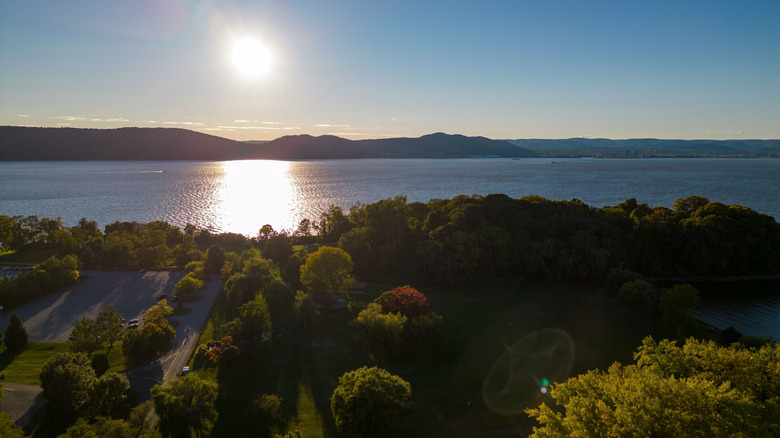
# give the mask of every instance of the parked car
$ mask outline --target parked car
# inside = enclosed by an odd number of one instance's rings
[[[156,297],[158,301],[166,298],[168,296],[165,294],[158,294]]]

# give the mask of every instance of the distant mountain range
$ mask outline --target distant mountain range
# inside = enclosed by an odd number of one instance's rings
[[[617,140],[588,138],[552,139],[529,139],[509,140],[509,142],[533,152],[536,157],[597,157],[630,158],[691,157],[742,157],[765,158],[780,158],[780,140],[697,140],[633,139]]]
[[[415,138],[395,138],[364,140],[350,140],[334,136],[315,137],[308,135],[285,136],[268,142],[241,142],[187,130],[171,128],[129,128],[107,129],[47,128],[2,126],[0,130],[0,161],[173,160],[205,160],[276,159],[281,160],[373,158],[453,158],[486,157],[520,158],[527,157],[701,157],[709,156],[726,157],[780,157],[780,140],[679,140],[633,139],[629,140],[581,139],[546,140],[542,139],[494,140],[483,137],[470,137],[437,133]]]

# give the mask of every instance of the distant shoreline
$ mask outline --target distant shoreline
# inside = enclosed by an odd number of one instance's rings
[[[308,135],[284,136],[268,142],[242,142],[178,128],[129,128],[107,129],[49,128],[0,126],[0,161],[221,161],[259,159],[280,160],[318,160],[408,158],[418,159],[433,158],[636,158],[780,158],[780,140],[690,140],[630,139],[618,140],[585,138],[496,140],[483,137],[470,137],[454,134],[435,133],[416,138],[397,138],[353,140],[327,135],[315,137]]]

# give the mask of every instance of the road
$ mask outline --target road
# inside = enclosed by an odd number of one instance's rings
[[[128,373],[133,389],[137,391],[142,401],[150,399],[149,391],[153,385],[167,383],[176,378],[188,360],[196,344],[200,330],[209,316],[211,308],[221,288],[221,282],[217,276],[206,282],[205,288],[197,301],[182,303],[183,307],[191,309],[191,311],[171,317],[170,321],[176,331],[176,336],[169,351],[157,361],[135,369]]]

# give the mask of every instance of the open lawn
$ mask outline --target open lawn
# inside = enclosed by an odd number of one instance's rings
[[[548,352],[559,352],[561,348],[571,353],[572,360],[568,364],[548,363],[530,353],[523,356],[524,360],[537,360],[536,367],[519,367],[522,371],[511,377],[525,380],[547,376],[529,376],[530,371],[550,369],[551,377],[562,369],[568,371],[557,380],[595,368],[606,369],[613,361],[630,362],[643,337],[657,332],[653,318],[629,310],[594,286],[508,283],[499,285],[418,288],[430,299],[434,311],[443,316],[446,334],[444,344],[436,350],[408,353],[385,362],[371,361],[361,344],[355,341],[350,312],[346,309],[324,313],[310,334],[296,330],[291,315],[274,315],[275,340],[245,362],[232,368],[197,372],[220,383],[220,394],[217,404],[220,413],[212,436],[270,436],[300,427],[305,436],[338,436],[330,413],[330,397],[342,373],[367,365],[377,365],[408,380],[412,387],[414,410],[398,432],[404,436],[461,436],[497,430],[497,436],[530,430],[532,423],[522,411],[522,403],[537,405],[544,400],[539,386],[511,396],[516,401],[512,415],[499,415],[483,400],[483,387],[494,366],[518,341],[535,332],[554,333],[557,337],[549,338]],[[269,425],[257,420],[250,407],[253,400],[263,393],[275,393],[282,397],[282,422]],[[370,284],[365,289],[365,301],[371,300],[390,287]],[[204,330],[204,338],[215,339],[213,321]],[[499,382],[510,377],[499,373]]]
[[[39,377],[41,369],[48,359],[56,353],[67,352],[71,351],[67,343],[49,342],[29,342],[22,352],[12,353],[7,350],[0,355],[0,372],[5,372],[5,381],[38,386],[41,383]],[[125,362],[121,352],[121,344],[115,344],[112,348],[95,351],[90,357],[103,354],[108,354],[109,372],[117,372],[121,373],[125,371]]]

